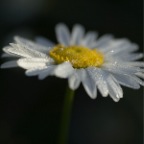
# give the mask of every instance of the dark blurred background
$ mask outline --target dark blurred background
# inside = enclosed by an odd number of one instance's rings
[[[85,26],[87,30],[94,30],[98,31],[100,36],[106,33],[112,33],[117,38],[127,37],[133,42],[137,43],[140,47],[141,53],[143,49],[143,39],[142,35],[143,27],[143,16],[142,12],[143,6],[142,0],[116,0],[67,0],[0,0],[0,40],[1,54],[2,52],[2,47],[13,41],[13,35],[19,35],[27,38],[34,39],[34,36],[41,35],[56,42],[54,28],[57,23],[62,22],[66,23],[70,29],[74,25],[72,24],[79,23]],[[12,69],[5,69],[0,72],[1,89],[0,100],[0,144],[56,144],[57,137],[61,112],[67,80],[49,77],[42,81],[40,81],[35,77],[26,77],[24,74],[24,70],[19,68]],[[69,144],[143,144],[143,89],[135,90],[124,88],[124,98],[117,103],[113,102],[110,97],[104,98],[98,93],[98,98],[95,100],[90,99],[85,92],[82,85],[76,92],[73,108],[69,137]],[[7,59],[1,59],[2,64]]]

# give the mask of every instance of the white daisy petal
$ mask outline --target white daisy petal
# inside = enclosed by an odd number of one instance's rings
[[[119,64],[121,63],[107,63],[103,64],[103,67],[102,68],[107,71],[114,73],[125,74],[129,74],[127,75],[135,73],[140,71],[140,68],[139,67],[135,67],[127,65],[123,63]]]
[[[66,45],[66,46],[70,44],[70,33],[66,25],[61,23],[57,25],[55,30],[56,32],[56,36],[59,43]]]
[[[40,58],[47,58],[49,57],[45,54],[40,52],[33,49],[28,48],[21,46],[23,45],[13,44],[9,44],[13,47],[11,47],[7,49],[8,53],[19,56],[27,58],[33,58],[31,57]]]
[[[15,54],[11,54],[13,53],[9,52],[9,49],[13,48],[11,46],[7,46],[3,48],[3,50],[6,54],[7,55],[2,54],[5,55],[1,57],[21,57]]]
[[[135,62],[131,61],[133,62],[126,62],[124,63],[130,66],[140,67],[144,67],[144,62],[140,62],[136,61]]]
[[[109,91],[109,93],[112,99],[116,102],[118,102],[121,97],[122,99],[123,95],[122,90],[120,86],[119,87],[118,83],[116,83],[114,79],[113,80],[112,76],[110,76],[106,79]]]
[[[34,68],[43,67],[47,66],[48,63],[51,63],[50,59],[38,58],[22,58],[17,61],[17,62],[19,66],[25,69],[30,69]]]
[[[79,87],[80,83],[81,82],[79,77],[77,73],[75,71],[74,74],[71,75],[68,80],[69,86],[72,90],[75,90]]]
[[[19,44],[21,47],[26,48],[32,49],[43,53],[47,54],[50,48],[51,47],[46,47],[42,45],[40,45],[31,41],[21,37],[17,36],[14,37],[14,38],[17,44]]]
[[[115,87],[116,85],[116,89],[115,90],[117,91],[118,95],[119,98],[123,98],[123,91],[118,81],[116,80],[118,79],[114,79],[116,78],[112,75],[111,74],[111,78],[114,82]]]
[[[74,26],[72,30],[71,38],[70,43],[72,45],[81,44],[81,41],[84,35],[84,30],[83,26],[82,26],[78,24]]]
[[[131,43],[125,44],[126,43],[122,43],[118,46],[114,46],[113,49],[111,45],[110,48],[111,49],[105,49],[105,51],[103,51],[106,55],[107,56],[116,56],[121,57],[121,55],[132,52],[138,50],[138,45],[134,44],[129,44]]]
[[[47,66],[35,68],[29,69],[26,71],[26,75],[29,76],[34,76],[38,75],[39,80],[42,80],[46,78],[47,76],[52,75],[55,68],[55,66],[53,65],[51,66]]]
[[[144,81],[139,78],[140,77],[134,76],[133,75],[133,79],[138,83],[143,86],[144,86]]]
[[[1,68],[10,68],[17,67],[18,66],[17,61],[18,60],[14,60],[6,62],[1,65]]]
[[[56,66],[58,67],[55,67],[54,74],[55,75],[58,77],[62,78],[66,78],[73,74],[74,70],[74,69],[71,64],[72,63],[66,62],[63,63]]]
[[[127,87],[135,89],[139,89],[140,88],[140,84],[139,86],[138,82],[136,82],[133,78],[133,76],[127,75],[118,74],[114,73],[113,75],[118,82],[122,85]]]
[[[43,45],[47,47],[53,47],[55,44],[51,41],[41,36],[39,36],[35,38],[36,43],[41,44],[39,45]]]
[[[107,43],[111,43],[110,42],[113,38],[113,36],[111,35],[105,35],[101,37],[96,41],[94,42],[89,46],[92,48],[97,48],[100,47],[98,48],[103,47],[105,46],[109,44]]]
[[[100,80],[97,84],[97,86],[99,90],[103,97],[107,97],[109,92],[107,84],[105,80]]]
[[[92,42],[94,42],[98,35],[96,32],[88,32],[85,36],[81,43],[82,45],[86,46],[90,46]]]
[[[68,78],[68,82],[69,86],[72,90],[76,90],[79,86],[81,82],[87,94],[93,99],[97,97],[97,88],[103,97],[107,97],[109,95],[116,102],[123,97],[123,91],[120,85],[135,89],[139,89],[140,85],[144,86],[144,62],[135,61],[144,57],[142,53],[133,53],[139,49],[137,44],[130,42],[127,38],[121,39],[114,39],[112,35],[105,35],[97,39],[97,33],[93,32],[89,32],[84,36],[85,29],[82,26],[77,24],[73,27],[71,36],[66,24],[58,24],[56,27],[56,34],[59,44],[60,45],[55,45],[50,41],[42,37],[36,37],[36,43],[20,37],[15,37],[15,43],[11,43],[10,46],[4,47],[3,50],[6,54],[2,57],[8,57],[8,55],[16,57],[21,59],[9,61],[1,65],[1,68],[6,68],[19,66],[26,69],[26,76],[37,76],[41,80],[49,76],[56,76],[62,78]]]
[[[129,53],[127,54],[121,55],[121,59],[124,61],[133,61],[143,58],[144,55],[141,53],[137,53],[133,54]]]
[[[132,52],[138,50],[138,48],[139,48],[137,44],[133,43],[129,43],[131,42],[127,39],[115,39],[117,40],[112,40],[107,44],[109,45],[105,45],[105,46],[101,48],[104,53],[121,52]]]
[[[87,69],[83,71],[85,71],[85,76],[83,80],[82,79],[82,83],[88,95],[93,99],[95,99],[97,96],[97,92],[96,83],[94,79],[94,77]]]
[[[47,76],[52,75],[55,68],[55,66],[50,66],[48,67],[39,73],[38,79],[39,78],[41,80],[45,79]]]
[[[136,77],[137,76],[141,78],[144,79],[144,73],[140,72],[136,73]]]
[[[94,76],[96,83],[97,87],[102,95],[104,97],[108,96],[108,91],[109,93],[108,89],[107,84],[105,80],[106,79],[108,74],[107,73],[100,69],[95,67],[90,67],[92,68],[88,68],[88,71]]]
[[[48,66],[44,66],[44,67],[33,68],[26,70],[25,74],[28,76],[34,76],[38,75],[41,71],[45,70]]]

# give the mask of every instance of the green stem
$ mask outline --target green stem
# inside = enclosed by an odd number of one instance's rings
[[[68,142],[69,127],[70,123],[71,113],[72,107],[74,96],[74,91],[72,90],[68,87],[67,86],[66,94],[64,100],[62,115],[61,119],[60,128],[59,136],[58,140],[58,144],[67,144]]]

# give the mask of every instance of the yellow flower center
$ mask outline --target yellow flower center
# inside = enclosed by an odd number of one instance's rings
[[[91,66],[93,66],[98,67],[102,65],[104,61],[104,57],[103,57],[102,53],[101,53],[95,49],[90,49],[86,47],[80,46],[70,46],[56,45],[55,47],[51,49],[49,53],[51,57],[55,60],[56,63],[62,63],[66,61],[69,61],[75,69],[76,68],[85,68]]]

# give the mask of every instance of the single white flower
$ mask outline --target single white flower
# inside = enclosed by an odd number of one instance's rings
[[[41,37],[37,38],[36,43],[33,42],[20,37],[15,37],[15,43],[11,43],[10,45],[2,49],[6,52],[3,56],[11,56],[18,57],[18,60],[9,61],[1,65],[1,68],[7,68],[19,66],[26,69],[26,76],[33,76],[38,75],[38,78],[41,80],[45,78],[50,75],[54,75],[61,78],[68,78],[69,87],[74,90],[78,88],[81,82],[89,96],[94,99],[97,95],[97,88],[103,97],[107,97],[109,95],[116,102],[123,97],[123,91],[120,85],[126,86],[135,89],[139,89],[140,85],[144,85],[144,83],[142,80],[144,77],[144,62],[134,61],[143,57],[143,53],[132,53],[138,50],[138,45],[135,44],[126,39],[114,39],[112,35],[105,35],[97,39],[97,33],[93,32],[89,32],[84,36],[84,28],[80,25],[75,25],[72,30],[71,35],[68,29],[65,24],[58,24],[56,27],[56,36],[59,44],[54,44],[54,43]]]

